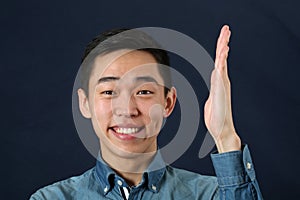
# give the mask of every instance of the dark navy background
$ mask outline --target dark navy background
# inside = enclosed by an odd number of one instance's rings
[[[150,26],[170,28],[185,33],[199,42],[213,57],[217,37],[222,24],[230,24],[232,31],[231,49],[229,61],[229,71],[232,83],[232,93],[234,117],[237,130],[244,142],[250,145],[258,179],[265,199],[295,199],[300,196],[299,183],[299,163],[300,97],[299,92],[300,26],[299,2],[295,0],[267,0],[263,1],[253,0],[232,0],[155,1],[107,1],[91,0],[85,1],[63,0],[42,1],[34,0],[21,1],[11,0],[1,2],[0,11],[0,36],[1,113],[1,199],[28,199],[30,195],[39,188],[56,181],[75,175],[80,174],[94,165],[95,161],[82,144],[77,134],[72,117],[72,88],[85,45],[98,33],[107,29],[119,27],[141,27]],[[173,165],[205,174],[213,174],[212,165],[208,156],[202,160],[197,157],[204,135],[199,133],[193,144],[182,158]],[[197,89],[202,106],[208,93],[195,84],[199,80],[194,76],[189,79]],[[173,64],[184,62],[175,58]],[[185,73],[190,74],[192,69],[186,68]],[[161,144],[168,140],[161,136]]]

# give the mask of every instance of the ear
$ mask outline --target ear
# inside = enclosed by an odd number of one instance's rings
[[[86,118],[91,118],[90,106],[89,105],[88,99],[86,95],[84,90],[80,88],[77,92],[79,101],[79,107],[82,115]]]
[[[165,100],[164,115],[165,118],[169,116],[172,112],[175,106],[177,97],[177,93],[175,88],[173,87],[172,87],[169,92],[168,92]]]

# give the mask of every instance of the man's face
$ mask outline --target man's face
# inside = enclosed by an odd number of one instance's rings
[[[157,147],[157,136],[162,126],[163,118],[169,116],[175,106],[176,94],[173,88],[166,98],[164,92],[163,79],[159,72],[156,60],[151,54],[143,51],[130,51],[123,50],[99,56],[95,60],[94,68],[91,75],[89,83],[89,98],[79,95],[82,113],[86,117],[91,118],[94,129],[100,141],[102,151],[109,152],[123,156],[127,156],[133,153],[146,153],[156,151]]]

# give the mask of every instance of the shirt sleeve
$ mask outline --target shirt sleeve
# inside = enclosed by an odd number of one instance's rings
[[[216,196],[217,196],[222,200],[228,199],[233,200],[237,199],[250,200],[262,200],[263,198],[259,188],[258,182],[257,182],[253,163],[251,157],[249,149],[247,145],[243,145],[242,151],[235,151],[223,153],[215,153],[211,154],[211,157],[217,178],[218,182],[218,188]]]

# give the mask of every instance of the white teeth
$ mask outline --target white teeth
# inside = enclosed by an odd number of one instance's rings
[[[125,134],[133,134],[137,132],[138,132],[138,128],[117,128],[114,130],[118,133]]]

